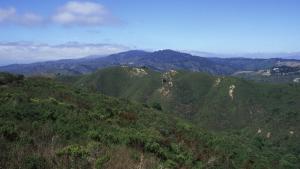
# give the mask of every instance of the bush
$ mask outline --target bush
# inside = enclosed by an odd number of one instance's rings
[[[145,150],[153,153],[158,153],[160,149],[160,145],[158,143],[154,142],[148,142],[147,144],[146,142],[145,149]]]
[[[89,155],[88,151],[84,148],[80,146],[76,145],[72,145],[68,146],[59,151],[59,152],[56,154],[60,156],[65,155],[72,157],[78,157],[80,158],[85,157]]]
[[[131,123],[133,123],[137,121],[137,115],[135,113],[129,112],[121,112],[119,116],[123,119]]]
[[[176,168],[176,164],[177,166],[176,162],[175,162],[171,160],[166,160],[166,162],[164,164],[165,168],[170,169]]]
[[[62,160],[60,165],[62,165],[66,167],[67,168],[87,168],[91,165],[90,164],[87,158],[89,155],[89,153],[86,148],[83,147],[78,145],[70,145],[57,152],[57,155],[63,158],[59,159]]]
[[[42,157],[36,156],[32,155],[34,156],[29,156],[24,159],[23,162],[24,169],[43,169],[47,168],[47,164],[46,160]]]
[[[131,158],[136,161],[140,161],[140,155],[141,157],[140,153],[137,152],[139,151],[134,151],[133,153],[132,151]]]
[[[24,79],[24,75],[15,75],[7,73],[0,73],[0,85],[4,85],[15,82],[19,83],[20,82]]]
[[[18,134],[16,130],[16,128],[14,124],[10,122],[6,122],[1,125],[0,126],[0,135],[1,135],[5,138],[10,141],[14,141],[18,138]]]
[[[152,104],[152,106],[153,108],[161,111],[162,109],[161,104],[156,102]]]
[[[288,169],[292,169],[297,168],[297,159],[294,155],[290,154],[285,154],[287,155],[284,155],[280,161],[280,166],[283,168]]]
[[[105,155],[97,159],[95,163],[96,169],[102,169],[105,163],[107,163],[110,159],[111,158],[107,155]]]

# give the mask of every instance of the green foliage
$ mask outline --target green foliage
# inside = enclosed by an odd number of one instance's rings
[[[111,158],[107,155],[105,155],[101,157],[96,160],[95,165],[97,169],[101,169],[104,168],[105,163],[107,163],[110,159]]]
[[[1,123],[3,124],[0,123],[0,132],[1,136],[10,141],[14,141],[18,138],[18,134],[14,123],[5,121],[6,122]]]
[[[72,145],[68,146],[57,152],[57,155],[61,156],[64,155],[72,157],[76,157],[81,158],[85,157],[89,155],[88,151],[83,147],[78,145]]]
[[[162,110],[161,104],[156,102],[155,101],[152,105],[152,107],[158,110]]]
[[[166,168],[234,168],[299,168],[299,137],[297,133],[299,126],[298,100],[299,96],[298,87],[276,86],[254,84],[234,79],[225,79],[216,87],[210,87],[216,80],[208,75],[194,73],[190,75],[186,72],[179,72],[174,78],[174,89],[168,97],[157,97],[160,80],[157,86],[148,86],[139,90],[129,98],[118,99],[87,90],[83,90],[45,78],[35,77],[25,79],[17,83],[8,83],[0,89],[0,145],[1,151],[0,168],[21,168],[25,166],[29,168],[95,168],[110,168],[115,163],[128,163],[135,168],[142,159],[139,155],[144,154],[144,162],[148,164],[155,159],[159,166]],[[235,95],[236,99],[231,100],[228,94],[228,85],[233,83],[237,85]],[[163,111],[148,107],[128,99],[146,103],[160,103]],[[114,161],[121,151],[130,158]],[[128,79],[142,79],[138,85],[143,83],[146,77],[132,77],[128,74]],[[160,78],[159,74],[148,70],[153,79]],[[131,96],[131,91],[127,91],[117,90],[125,95],[121,96]],[[188,97],[189,94],[192,99],[185,103],[186,99],[180,100],[179,97]],[[130,150],[136,153],[135,158],[132,159]],[[140,95],[146,89],[147,97]],[[272,133],[270,138],[266,138],[268,132]],[[156,81],[151,78],[147,77],[150,82]],[[192,85],[190,79],[196,79]],[[210,131],[214,129],[221,129],[215,132]],[[122,74],[121,69],[116,72]],[[185,120],[179,117],[184,117],[189,120]],[[253,90],[258,90],[252,95]],[[257,129],[262,129],[259,134]]]
[[[173,76],[169,80],[171,79],[172,84],[167,95],[161,93],[163,86],[162,82],[165,72],[155,72],[150,70],[146,70],[148,74],[142,77],[134,77],[130,76],[130,71],[135,68],[125,67],[127,68],[118,67],[114,68],[102,69],[90,75],[81,76],[75,84],[78,87],[100,92],[107,95],[123,98],[139,102],[145,105],[149,104],[152,108],[173,114],[173,116],[182,117],[192,122],[201,128],[211,131],[224,131],[229,132],[243,130],[244,136],[250,133],[253,135],[260,128],[265,129],[264,135],[266,136],[267,132],[274,133],[270,139],[273,143],[280,143],[280,146],[286,146],[288,141],[284,138],[289,137],[289,129],[300,130],[299,122],[300,118],[300,101],[300,85],[276,84],[262,84],[230,77],[214,77],[204,73],[179,71]],[[232,96],[229,95],[230,86],[235,85]],[[184,128],[188,130],[189,126],[184,124],[178,124],[180,128]],[[150,81],[152,85],[147,85]],[[261,144],[258,142],[252,144]]]
[[[58,150],[56,154],[61,159],[65,159],[61,162],[66,164],[63,165],[66,165],[67,168],[85,168],[90,165],[87,159],[89,156],[90,155],[88,150],[85,147],[77,145],[69,145],[60,150]]]
[[[131,154],[131,158],[136,161],[140,161],[140,158],[141,154],[137,151],[133,151]]]
[[[293,169],[299,167],[300,164],[299,157],[298,158],[292,154],[287,154],[283,156],[280,160],[280,165],[282,168],[289,169]]]
[[[171,160],[166,160],[165,164],[164,162],[164,167],[168,169],[177,168],[177,166],[176,162],[175,162]]]
[[[159,153],[160,149],[161,148],[159,144],[155,142],[147,142],[145,145],[145,150],[151,152],[155,153]]]
[[[46,160],[42,157],[33,155],[34,156],[26,156],[24,160],[23,161],[23,165],[22,163],[23,167],[21,168],[28,169],[43,169],[47,168],[47,164]]]
[[[0,86],[2,85],[6,85],[10,83],[19,83],[23,81],[24,77],[23,75],[14,75],[7,73],[0,72]]]

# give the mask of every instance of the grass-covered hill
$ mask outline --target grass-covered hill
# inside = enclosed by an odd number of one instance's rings
[[[290,85],[287,91],[283,89],[284,86],[260,86],[254,89],[262,88],[270,94],[269,98],[278,97],[278,102],[273,101],[267,104],[277,105],[271,113],[275,116],[269,116],[265,126],[256,126],[252,129],[261,128],[256,132],[239,128],[234,131],[218,130],[221,132],[214,132],[203,129],[193,123],[176,116],[179,112],[178,106],[182,106],[182,113],[188,113],[192,117],[197,117],[198,112],[191,113],[183,110],[196,110],[195,103],[214,107],[211,118],[215,121],[216,110],[223,110],[212,101],[226,100],[231,100],[233,105],[243,101],[237,93],[241,84],[254,85],[250,83],[233,79],[223,79],[219,82],[218,78],[213,77],[203,74],[180,72],[170,72],[164,75],[144,69],[118,68],[110,68],[82,78],[62,78],[65,83],[58,82],[53,79],[38,77],[26,78],[4,73],[0,73],[0,168],[12,169],[17,168],[33,169],[42,168],[102,168],[121,169],[136,168],[140,169],[173,168],[191,169],[204,168],[226,169],[243,168],[299,168],[299,128],[294,121],[299,121],[299,109],[296,109],[298,100],[293,100],[299,95],[293,91],[299,89]],[[232,85],[233,81],[236,86],[233,93],[233,98],[227,96],[227,88],[222,95],[208,103],[207,97],[217,95],[217,89],[211,89],[210,83],[222,89],[225,84]],[[283,139],[271,140],[277,135],[266,128],[271,124],[278,124],[278,130],[284,130],[290,127]],[[124,97],[119,99],[89,90],[96,89],[104,93]],[[87,90],[72,86],[75,80],[77,85],[91,87]],[[186,85],[190,86],[175,95],[174,91]],[[252,110],[256,116],[258,110],[268,112],[262,107]],[[139,83],[141,89],[129,88],[136,83]],[[193,83],[183,83],[190,78],[194,79]],[[199,92],[193,93],[199,86],[203,86]],[[189,95],[192,97],[186,101],[184,97]],[[223,107],[224,111],[234,110]],[[84,81],[95,80],[85,84]],[[126,94],[125,89],[132,90]],[[221,117],[218,122],[224,123]],[[257,91],[253,96],[263,91]],[[199,98],[205,92],[205,97]],[[101,78],[96,75],[102,73]],[[204,118],[210,114],[203,114]],[[143,101],[143,104],[134,101]],[[279,91],[276,93],[269,93],[273,91]],[[171,97],[175,103],[170,102]],[[142,95],[145,91],[148,95]],[[171,113],[172,109],[177,113]],[[288,102],[283,104],[279,101]],[[286,104],[291,105],[288,109]],[[177,104],[178,107],[171,108]],[[101,86],[97,85],[101,81]],[[192,101],[199,97],[197,101]],[[179,98],[183,99],[175,102]]]

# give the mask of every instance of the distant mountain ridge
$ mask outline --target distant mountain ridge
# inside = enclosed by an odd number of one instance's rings
[[[104,57],[100,57],[94,56],[85,58],[43,62],[28,64],[17,64],[0,67],[0,71],[28,75],[41,75],[54,76],[58,74],[71,75],[87,74],[106,67],[124,65],[129,66],[142,67],[144,66],[159,71],[165,71],[173,69],[180,70],[186,70],[200,72],[205,72],[218,75],[231,75],[239,71],[256,71],[271,68],[279,62],[283,62],[287,61],[292,62],[300,62],[300,61],[291,59],[280,59],[276,58],[272,59],[261,59],[239,58],[208,58],[175,51],[167,49],[153,52],[148,52],[140,50],[135,50],[114,54]]]

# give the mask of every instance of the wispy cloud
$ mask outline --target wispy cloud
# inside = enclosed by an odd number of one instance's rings
[[[0,8],[0,23],[6,22],[14,20],[15,16],[16,16],[16,12],[15,8],[10,7],[8,8]]]
[[[45,19],[41,16],[37,14],[33,13],[18,13],[16,9],[12,7],[7,7],[9,8],[0,8],[0,23],[3,24],[11,24],[28,25],[34,25],[41,24],[44,20]]]
[[[94,44],[71,42],[67,43],[58,45],[41,44],[37,43],[25,42],[0,42],[0,65],[12,64],[15,63],[28,63],[40,61],[55,60],[64,59],[79,58],[87,56],[96,55],[103,56],[124,51],[129,50],[129,47],[124,46],[115,44]]]
[[[44,18],[42,16],[32,13],[26,13],[21,16],[19,21],[23,24],[26,25],[35,25],[40,24],[44,22]]]
[[[109,25],[113,24],[118,21],[117,20],[104,6],[98,3],[90,2],[70,1],[63,6],[58,9],[56,13],[52,16],[52,21],[59,24],[70,26],[76,25],[91,26],[96,26]]]
[[[24,13],[20,13],[16,8],[12,7],[0,8],[0,24],[4,25],[11,24],[30,26],[38,25],[43,24],[57,24],[65,26],[100,26],[117,25],[121,23],[121,20],[115,17],[106,7],[99,3],[92,2],[86,1],[70,1],[61,6],[57,7],[56,12],[53,8],[53,14],[49,16],[44,16],[31,12]]]

